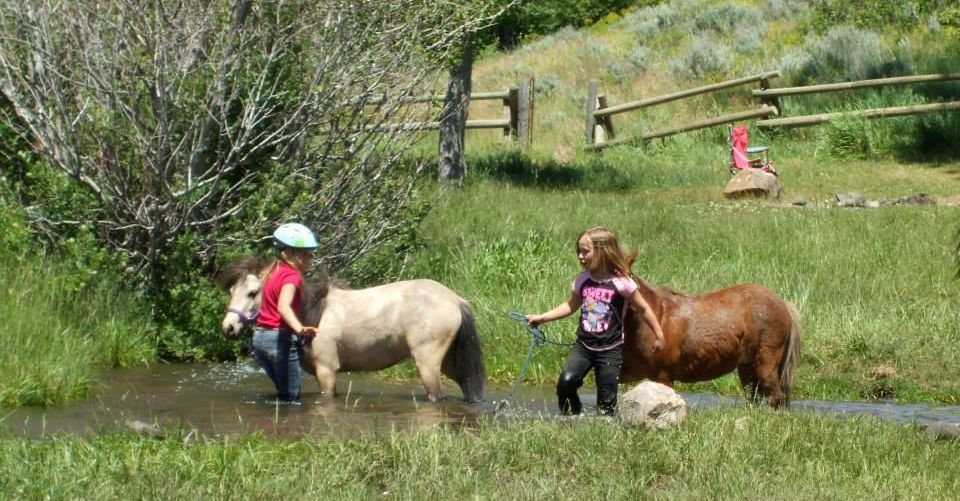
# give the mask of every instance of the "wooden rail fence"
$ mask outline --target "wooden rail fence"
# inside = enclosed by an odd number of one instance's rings
[[[681,91],[661,96],[626,103],[609,107],[605,94],[598,94],[597,81],[591,81],[588,86],[586,122],[587,149],[600,150],[607,147],[633,141],[638,138],[615,139],[615,131],[612,119],[613,115],[661,104],[689,97],[756,82],[760,83],[761,90],[770,89],[770,79],[779,77],[779,71],[770,71],[764,73]],[[643,134],[639,139],[647,141],[689,131],[756,118],[768,117],[779,113],[779,98],[763,96],[759,108],[720,116],[709,119],[697,121],[667,129]]]
[[[465,125],[466,129],[499,129],[503,131],[504,136],[508,136],[526,146],[530,145],[532,141],[533,109],[533,79],[520,82],[515,86],[503,91],[485,92],[471,92],[469,101],[496,100],[502,101],[504,108],[504,117],[496,119],[468,119]],[[425,121],[380,125],[372,128],[379,130],[419,131],[426,130],[438,130],[440,126],[440,121]],[[406,105],[443,102],[446,97],[436,95],[405,98],[398,101]],[[372,100],[365,104],[370,105],[382,105],[384,100]]]
[[[747,120],[756,119],[757,127],[806,127],[825,123],[840,117],[860,117],[870,119],[960,110],[960,101],[868,109],[785,117],[781,98],[786,97],[895,85],[903,85],[960,80],[960,73],[949,73],[906,76],[796,87],[774,88],[770,87],[770,80],[779,76],[778,72],[773,71],[760,74],[612,106],[608,104],[606,95],[598,93],[596,80],[588,84],[586,123],[587,149],[599,150],[613,145],[632,142],[639,139],[645,142],[684,132]],[[614,115],[754,82],[760,82],[760,89],[751,91],[751,96],[758,99],[759,108],[692,122],[667,129],[645,133],[638,138],[616,138],[612,119]]]
[[[960,110],[960,101],[881,108],[817,114],[757,121],[758,127],[803,127],[821,124],[840,117],[861,117],[870,119]],[[865,88],[960,80],[960,72],[950,74],[932,74],[885,78],[857,81],[796,87],[754,90],[752,95],[761,99],[779,98],[785,96],[794,96],[818,93],[834,92]]]

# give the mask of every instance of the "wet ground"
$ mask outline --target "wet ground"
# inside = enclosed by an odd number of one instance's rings
[[[274,388],[253,362],[210,365],[156,365],[146,368],[113,371],[105,376],[96,396],[82,403],[42,408],[0,409],[0,430],[18,436],[38,437],[48,433],[105,431],[127,426],[132,421],[168,429],[182,428],[210,435],[234,434],[259,430],[270,436],[293,436],[331,432],[346,434],[421,428],[440,425],[469,426],[483,416],[531,418],[552,418],[557,416],[553,387],[523,385],[510,400],[506,412],[498,413],[494,403],[507,397],[508,387],[488,387],[486,404],[467,405],[460,400],[459,388],[448,382],[446,389],[451,398],[439,404],[426,402],[424,389],[415,381],[397,383],[385,381],[373,374],[341,374],[338,380],[338,398],[320,403],[314,380],[305,376],[303,404],[279,405],[270,399]],[[960,424],[960,406],[939,406],[885,402],[835,402],[808,400],[794,400],[791,409],[851,416],[866,414],[897,421],[933,425],[940,423]],[[721,405],[744,405],[743,398],[684,393],[683,397],[692,408]],[[587,412],[594,413],[595,397],[588,384],[581,392]]]

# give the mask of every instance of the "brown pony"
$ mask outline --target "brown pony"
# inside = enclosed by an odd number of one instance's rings
[[[799,314],[795,307],[764,286],[756,284],[740,284],[719,290],[693,295],[687,295],[648,283],[634,276],[643,297],[653,310],[661,325],[665,336],[663,350],[653,352],[655,335],[639,314],[631,309],[624,321],[625,346],[621,382],[649,379],[671,386],[674,381],[695,382],[717,378],[736,369],[747,398],[754,403],[765,397],[771,407],[788,406],[795,368],[799,362],[801,348]]]

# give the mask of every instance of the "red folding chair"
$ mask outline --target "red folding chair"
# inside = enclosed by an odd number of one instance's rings
[[[731,161],[730,169],[731,173],[735,174],[739,171],[748,168],[755,168],[778,176],[778,172],[773,167],[767,156],[768,147],[764,146],[756,146],[752,147],[748,146],[749,142],[747,125],[735,125],[730,127]],[[759,154],[759,158],[755,157]]]

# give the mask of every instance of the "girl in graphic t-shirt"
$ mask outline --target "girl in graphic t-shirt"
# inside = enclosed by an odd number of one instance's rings
[[[560,410],[563,414],[581,414],[582,405],[577,392],[590,368],[595,371],[598,413],[611,415],[616,409],[618,387],[623,357],[623,321],[628,303],[640,313],[656,335],[654,349],[659,351],[663,347],[664,336],[658,320],[638,290],[637,284],[631,277],[623,251],[614,232],[604,227],[593,227],[584,231],[577,239],[577,256],[583,270],[573,281],[571,297],[546,313],[527,316],[528,325],[535,326],[565,317],[579,310],[580,318],[576,342],[571,349],[557,384],[557,393]]]
[[[296,402],[300,397],[300,386],[299,347],[295,336],[311,337],[317,333],[317,327],[303,325],[301,321],[301,294],[303,287],[302,274],[310,265],[317,243],[312,232],[304,226],[296,223],[286,223],[277,228],[273,235],[279,256],[268,268],[262,280],[261,305],[253,340],[253,349],[255,357],[272,381],[278,392],[278,400]]]

